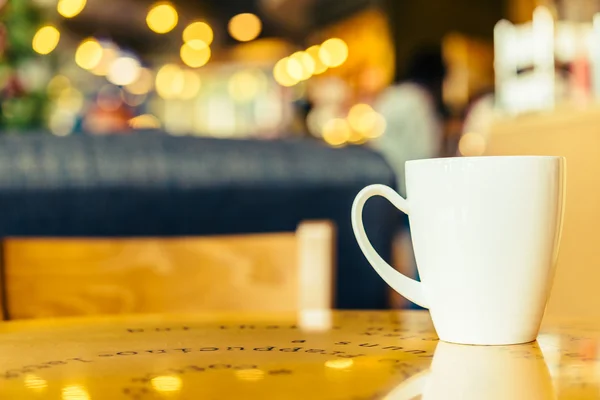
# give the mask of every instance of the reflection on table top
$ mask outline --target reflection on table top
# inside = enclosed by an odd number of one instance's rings
[[[145,316],[141,317],[12,322],[0,323],[0,399],[52,399],[75,400],[112,399],[310,399],[352,400],[373,399],[400,400],[418,398],[429,399],[600,399],[600,369],[599,354],[600,322],[556,320],[545,324],[537,342],[525,345],[502,347],[480,347],[453,345],[438,341],[427,312],[335,312],[294,315],[253,315]]]

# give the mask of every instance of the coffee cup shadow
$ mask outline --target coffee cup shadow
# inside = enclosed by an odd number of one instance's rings
[[[557,399],[548,368],[537,342],[518,346],[495,347],[469,346],[440,342],[436,348],[433,360],[430,368],[404,381],[385,396],[385,400],[411,400],[421,395],[424,400],[477,400],[484,399],[539,400]]]

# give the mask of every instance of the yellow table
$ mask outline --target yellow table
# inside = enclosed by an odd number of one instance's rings
[[[361,312],[307,313],[295,315],[249,315],[231,314],[180,316],[144,316],[116,318],[10,322],[0,323],[0,399],[59,399],[68,400],[121,399],[325,399],[329,400],[406,399],[420,398],[429,399],[600,399],[599,324],[588,321],[550,321],[544,326],[537,342],[525,345],[502,347],[480,347],[453,345],[437,341],[428,312],[412,312]]]

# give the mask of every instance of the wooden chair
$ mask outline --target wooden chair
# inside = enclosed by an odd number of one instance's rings
[[[1,298],[4,319],[18,319],[52,317],[142,313],[181,313],[203,311],[282,311],[331,309],[333,296],[334,228],[332,223],[325,221],[308,221],[300,224],[296,232],[286,233],[174,238],[89,239],[37,238],[9,238],[4,241],[3,272],[0,279],[4,292]]]

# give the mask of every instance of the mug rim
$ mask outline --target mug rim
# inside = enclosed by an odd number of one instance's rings
[[[429,163],[450,162],[475,161],[489,161],[512,160],[563,160],[566,158],[562,156],[534,155],[500,155],[498,156],[471,156],[449,157],[444,157],[410,160],[406,161],[406,165],[413,164]]]

